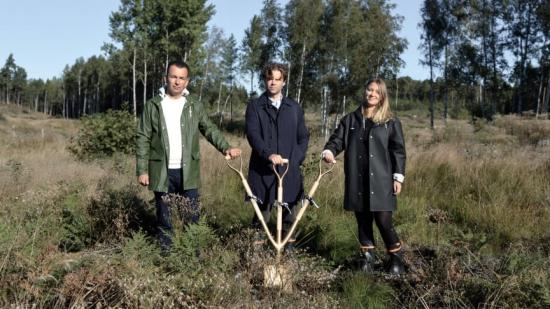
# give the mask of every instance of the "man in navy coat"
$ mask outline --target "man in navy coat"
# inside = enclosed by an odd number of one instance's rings
[[[246,116],[246,135],[252,150],[249,168],[248,181],[261,209],[264,220],[268,223],[271,210],[277,197],[277,179],[272,169],[274,164],[282,174],[284,167],[279,166],[283,164],[283,159],[289,159],[289,169],[283,181],[283,203],[288,203],[288,209],[284,208],[283,221],[283,237],[290,228],[294,220],[294,207],[301,199],[303,195],[303,178],[300,170],[300,166],[304,160],[308,144],[308,132],[305,124],[303,110],[296,101],[282,95],[282,90],[286,83],[287,75],[287,67],[277,63],[270,63],[265,66],[262,73],[262,78],[265,82],[266,90],[259,98],[253,100],[247,105]],[[254,216],[253,225],[259,226],[258,219]],[[290,243],[295,240],[291,238]]]

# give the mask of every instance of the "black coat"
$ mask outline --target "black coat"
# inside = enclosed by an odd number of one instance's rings
[[[405,174],[405,165],[406,157],[404,139],[401,124],[398,118],[394,118],[383,124],[375,124],[369,132],[368,153],[361,153],[361,149],[364,149],[363,118],[360,106],[356,111],[347,115],[340,121],[339,125],[326,144],[324,148],[330,150],[335,156],[345,150],[344,170],[345,174],[345,190],[344,209],[352,211],[363,211],[365,206],[370,207],[370,211],[392,211],[396,209],[396,198],[393,192],[393,173]],[[368,166],[368,173],[363,172],[362,166]],[[367,192],[366,187],[371,188]]]
[[[304,160],[309,139],[302,108],[293,100],[284,96],[278,111],[272,107],[266,93],[248,103],[246,111],[246,126],[245,130],[248,141],[252,149],[249,167],[248,181],[253,193],[266,204],[271,203],[276,199],[277,189],[277,181],[268,158],[272,154],[279,154],[290,161],[289,170],[283,181],[283,202],[292,203],[298,202],[303,194],[303,179],[299,168]],[[280,173],[284,170],[279,167]]]

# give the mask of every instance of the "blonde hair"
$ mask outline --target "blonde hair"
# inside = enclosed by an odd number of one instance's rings
[[[393,114],[390,108],[389,97],[386,85],[382,78],[375,78],[370,80],[366,84],[365,89],[367,89],[371,83],[376,83],[378,86],[378,92],[380,97],[380,101],[378,105],[374,109],[372,120],[374,123],[379,124],[385,123],[393,118]],[[363,114],[366,118],[366,109],[363,109]]]

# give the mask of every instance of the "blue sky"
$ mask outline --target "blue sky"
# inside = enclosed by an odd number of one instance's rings
[[[110,13],[118,8],[119,0],[97,0],[93,1],[61,0],[40,1],[34,0],[0,0],[0,66],[2,66],[9,54],[13,53],[17,64],[25,68],[29,78],[50,78],[61,75],[65,65],[74,63],[76,58],[102,54],[101,47],[104,42],[110,42],[108,21]],[[408,49],[401,55],[406,64],[399,76],[408,75],[416,79],[428,78],[428,70],[418,64],[420,54],[418,47],[420,40],[420,33],[417,27],[421,0],[401,0],[393,1],[397,6],[394,12],[405,17],[400,35],[409,41]],[[209,0],[216,8],[216,13],[209,23],[210,26],[217,26],[223,29],[227,35],[233,33],[238,41],[241,41],[244,31],[253,15],[259,14],[263,0]],[[279,0],[280,4],[285,4],[287,0]]]

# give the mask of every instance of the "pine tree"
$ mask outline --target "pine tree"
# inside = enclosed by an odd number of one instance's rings
[[[262,28],[260,19],[256,14],[251,20],[249,28],[246,29],[245,32],[241,47],[241,70],[250,74],[250,94],[252,95],[254,88],[254,78],[260,71],[261,66],[262,40],[261,42],[262,34]]]

